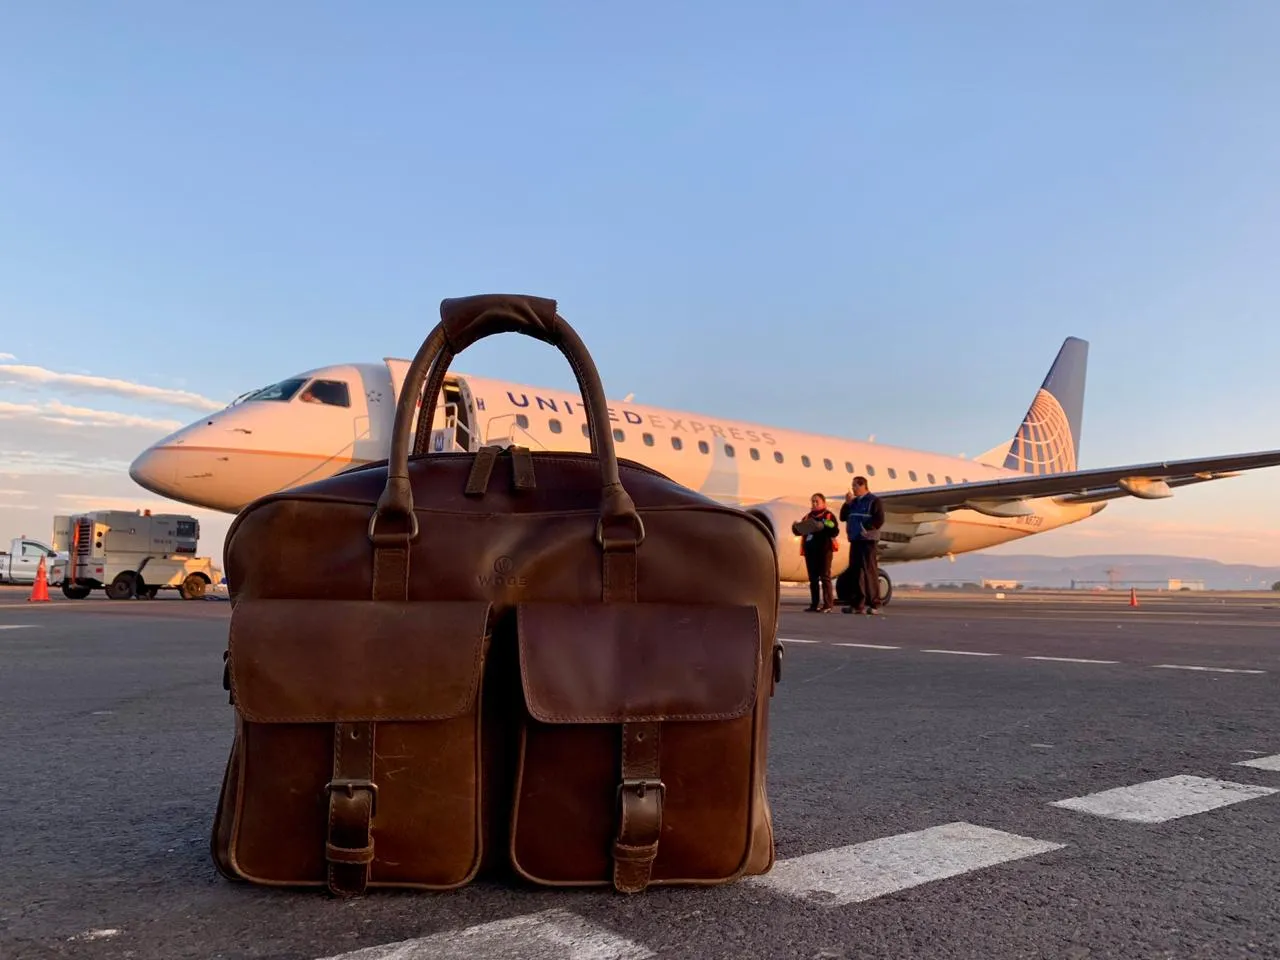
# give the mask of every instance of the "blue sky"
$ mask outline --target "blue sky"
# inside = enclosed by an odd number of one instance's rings
[[[1273,106],[1280,79],[1280,5],[1175,3],[657,4],[302,4],[29,4],[8,14],[0,46],[0,351],[48,372],[106,377],[223,400],[307,366],[414,352],[444,297],[506,289],[555,297],[594,353],[610,395],[974,456],[1011,435],[1065,335],[1092,341],[1082,444],[1083,466],[1280,447],[1277,405],[1280,115]],[[0,381],[0,537],[36,528],[71,501],[153,503],[116,468],[197,408],[119,388],[72,393],[67,379],[34,383],[29,373]],[[1181,492],[1171,503],[1119,503],[1083,528],[1034,539],[1018,549],[1050,552],[1147,549],[1280,563],[1279,470]],[[543,345],[510,336],[468,350],[455,367],[550,385],[573,385],[564,360]],[[212,551],[226,524],[215,517],[204,546]]]

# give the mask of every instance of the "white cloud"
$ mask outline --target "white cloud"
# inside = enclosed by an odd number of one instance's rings
[[[224,408],[227,404],[189,391],[156,387],[125,380],[81,374],[61,373],[36,366],[5,363],[0,365],[0,382],[54,387],[74,392],[104,393],[136,399],[148,400],[201,410],[214,411]],[[14,359],[6,354],[4,359]]]
[[[178,429],[184,424],[177,420],[155,418],[69,405],[55,400],[42,405],[14,403],[0,400],[0,421],[23,418],[61,426],[134,427],[170,432]]]

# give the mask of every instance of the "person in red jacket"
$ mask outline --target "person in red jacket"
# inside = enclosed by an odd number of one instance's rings
[[[801,551],[805,558],[811,593],[811,604],[805,612],[828,612],[833,609],[833,586],[831,576],[832,555],[837,548],[836,543],[840,531],[836,516],[827,507],[824,494],[816,493],[811,497],[811,510],[794,528],[802,534]]]

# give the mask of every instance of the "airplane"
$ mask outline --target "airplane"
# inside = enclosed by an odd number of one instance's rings
[[[1084,470],[1078,468],[1088,349],[1087,341],[1068,336],[1012,437],[973,459],[809,433],[625,401],[611,401],[608,412],[618,456],[644,464],[709,497],[760,516],[775,534],[782,582],[808,582],[803,558],[790,524],[807,514],[812,493],[823,492],[834,511],[842,501],[854,475],[864,475],[887,510],[877,554],[882,564],[955,556],[1057,529],[1094,516],[1116,498],[1160,499],[1172,496],[1175,488],[1237,475],[1242,471],[1280,465],[1280,450]],[[347,363],[311,369],[240,396],[224,409],[172,433],[142,452],[129,467],[132,480],[155,494],[211,510],[236,513],[256,498],[388,458],[396,404],[410,361],[385,357],[382,363]],[[430,451],[473,451],[486,444],[517,444],[535,450],[590,451],[584,406],[578,393],[452,372],[446,376],[430,434]],[[831,571],[837,578],[849,565],[843,536]],[[881,566],[881,601],[892,599],[892,578]]]

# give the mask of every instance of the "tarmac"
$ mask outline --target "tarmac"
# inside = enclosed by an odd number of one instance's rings
[[[344,903],[317,891],[272,890],[230,883],[216,873],[209,858],[209,831],[234,726],[221,680],[230,606],[224,599],[90,600],[27,604],[28,588],[0,588],[0,758],[7,773],[0,813],[3,895],[0,899],[0,958],[239,958],[377,960],[432,958],[854,958],[1280,958],[1280,595],[1140,594],[1137,609],[1122,595],[1029,591],[966,594],[900,590],[880,617],[804,613],[805,591],[785,590],[785,666],[772,709],[768,775],[779,859],[767,876],[712,889],[656,889],[630,898],[605,891],[517,889],[484,882],[450,893],[377,893]]]

